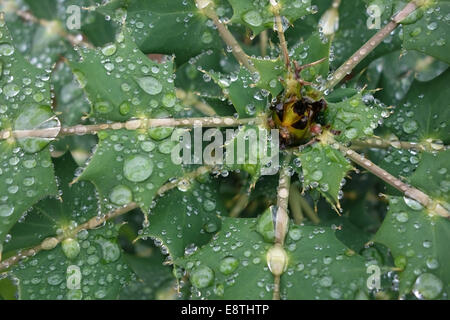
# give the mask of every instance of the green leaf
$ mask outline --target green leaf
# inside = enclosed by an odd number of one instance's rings
[[[449,191],[450,187],[450,150],[446,150],[435,154],[429,153],[424,153],[418,167],[409,180],[415,186],[423,190],[434,199],[443,201],[447,203],[446,206],[448,211],[450,208],[450,195]]]
[[[376,234],[374,240],[389,247],[395,259],[395,266],[403,270],[399,272],[399,289],[401,296],[412,292],[417,298],[434,299],[442,298],[446,299],[450,293],[450,264],[450,252],[447,247],[450,240],[450,221],[440,217],[428,215],[427,211],[418,206],[409,199],[397,197],[391,197],[388,213],[382,225]]]
[[[46,147],[51,140],[40,138],[26,138],[16,139],[12,137],[6,140],[0,140],[0,192],[2,196],[0,200],[0,248],[8,232],[28,208],[41,199],[48,195],[56,194],[57,190],[49,151]],[[0,130],[24,130],[29,129],[58,127],[59,123],[55,118],[51,108],[50,87],[48,81],[48,75],[31,66],[16,49],[2,16],[0,22],[0,59],[1,71],[0,86],[2,90],[0,96]]]
[[[61,244],[52,249],[39,251],[35,256],[27,258],[12,268],[12,274],[18,281],[19,299],[113,299],[117,297],[120,289],[130,277],[130,271],[123,258],[120,247],[117,243],[118,227],[111,222],[107,222],[103,227],[93,230],[83,230],[78,232],[75,237],[63,240]],[[56,199],[47,199],[38,203],[22,224],[18,225],[12,232],[12,237],[15,245],[26,245],[37,244],[50,234],[54,236],[61,234],[69,235],[75,228],[98,214],[98,203],[93,185],[84,182],[73,186],[69,185],[76,167],[70,156],[66,156],[56,161],[56,170],[60,183],[62,200]]]
[[[219,184],[218,182],[205,176],[206,181],[199,182],[195,181],[190,185],[181,186],[172,190],[157,200],[156,205],[152,210],[152,213],[149,218],[150,225],[143,230],[141,237],[151,236],[161,240],[163,245],[167,247],[169,255],[174,259],[184,256],[185,251],[192,250],[206,243],[211,239],[212,235],[220,229],[221,223],[219,216],[225,215],[226,211],[221,199],[217,197]]]
[[[157,112],[164,110],[172,114],[178,107],[173,85],[172,62],[161,64],[152,61],[136,47],[130,36],[125,32],[118,34],[116,43],[107,45],[100,49],[84,49],[80,51],[82,58],[79,62],[72,61],[70,64],[81,85],[85,90],[93,106],[91,114],[95,121],[123,121],[135,117],[151,117]]]
[[[114,207],[125,205],[131,202],[135,202],[147,212],[148,212],[158,189],[170,179],[181,176],[183,172],[180,165],[174,163],[171,158],[171,152],[176,143],[169,138],[174,128],[166,128],[162,127],[131,131],[125,130],[103,131],[99,132],[99,143],[95,153],[77,180],[88,180],[93,182],[97,189],[102,202],[108,209]]]
[[[303,189],[317,188],[318,190],[327,201],[334,207],[340,208],[339,201],[341,189],[342,181],[352,167],[339,150],[337,150],[326,144],[316,143],[311,147],[300,152],[298,158],[301,164],[301,169],[297,166],[295,166],[296,170],[302,172],[303,176]]]
[[[376,0],[372,1],[360,0],[355,0],[351,1],[342,1],[339,7],[339,27],[333,40],[333,46],[334,58],[332,62],[332,67],[337,68],[342,64],[379,30],[375,28],[369,29],[368,25],[374,23],[376,27],[378,21],[370,18],[367,12],[367,8],[372,4],[378,5],[381,12],[379,23],[380,29],[384,26],[386,21],[389,21],[393,13],[392,6],[392,1],[382,1]],[[372,61],[390,52],[401,49],[401,41],[398,36],[399,30],[395,30],[385,40],[360,63],[354,71],[355,73],[367,66]]]
[[[446,144],[450,143],[450,133],[447,127],[446,119],[450,118],[450,113],[449,104],[450,94],[447,89],[450,78],[450,70],[448,70],[431,81],[425,82],[414,81],[407,95],[395,110],[394,114],[389,118],[386,124],[399,138],[408,141],[424,141],[428,139],[439,140]]]
[[[341,102],[335,103],[328,103],[328,107],[325,113],[325,122],[331,125],[331,128],[340,132],[341,134],[336,137],[336,140],[344,142],[373,135],[373,131],[378,125],[386,111],[382,113],[382,109],[377,104],[369,105],[369,102],[374,101],[369,97],[363,97],[361,93],[359,93],[351,97],[345,99]]]
[[[280,58],[272,59],[269,60],[256,58],[250,58],[259,74],[259,79],[256,85],[259,88],[269,91],[272,95],[272,97],[277,97],[279,93],[283,90],[283,86],[280,79],[284,77],[286,72],[286,68],[284,64]]]
[[[216,30],[214,30],[213,25],[207,18],[196,6],[193,0],[186,1],[180,0],[113,0],[98,8],[99,12],[121,21],[124,16],[126,16],[126,23],[141,50],[146,53],[176,54],[177,64],[185,63],[189,58],[197,55],[206,49],[219,47],[223,46]]]
[[[406,49],[419,51],[434,57],[447,63],[450,63],[450,23],[448,16],[450,13],[450,3],[446,0],[440,1],[429,1],[432,5],[428,5],[422,10],[424,16],[414,23],[403,26],[403,44]]]
[[[318,61],[324,58],[326,60],[317,65],[307,68],[301,72],[301,79],[312,82],[315,81],[324,81],[328,75],[329,69],[329,60],[331,41],[327,38],[315,32],[305,41],[299,43],[291,49],[292,53],[292,59],[298,62],[300,66]]]
[[[244,68],[240,68],[239,74],[235,75],[227,76],[214,72],[208,73],[212,78],[222,89],[225,96],[231,101],[240,117],[252,117],[265,111],[267,104],[267,97],[262,93],[260,89],[253,87],[254,80],[250,72]]]
[[[255,36],[265,29],[272,28],[274,24],[274,16],[271,4],[267,1],[253,1],[229,0],[234,12],[231,22],[243,24],[251,29]],[[281,5],[280,16],[284,17],[291,23],[300,18],[310,13],[311,11],[311,0],[282,0],[277,2]]]
[[[174,278],[170,267],[163,265],[164,257],[162,254],[153,250],[150,257],[141,257],[128,254],[124,255],[125,259],[130,267],[136,275],[136,280],[132,281],[126,286],[122,290],[118,299],[125,300],[156,300],[161,293],[161,290],[172,287]]]
[[[215,236],[211,242],[198,250],[192,255],[174,262],[185,268],[190,276],[192,285],[192,298],[223,299],[272,299],[272,292],[273,277],[266,265],[265,254],[270,244],[262,242],[263,238],[255,230],[256,219],[223,218],[221,231]],[[206,281],[198,279],[203,274]]]
[[[263,237],[255,230],[258,219],[248,219],[224,218],[221,231],[214,237],[212,241],[190,256],[178,261],[188,272],[192,286],[192,298],[221,299],[271,299],[273,290],[273,276],[268,269],[266,258],[267,250],[273,245],[263,241]],[[308,226],[292,226],[286,244],[288,259],[287,271],[281,277],[281,293],[283,299],[314,299],[318,298],[327,299],[354,299],[358,290],[365,290],[365,267],[363,258],[356,255],[337,240],[332,230],[327,228]]]
[[[334,231],[329,227],[305,226],[291,226],[285,244],[289,258],[289,266],[281,278],[281,294],[283,299],[307,299],[311,300],[320,299],[351,299],[368,299],[366,281],[369,275],[363,258],[345,246],[337,239]]]

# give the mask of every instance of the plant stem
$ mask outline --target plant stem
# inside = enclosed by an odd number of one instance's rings
[[[325,89],[331,89],[335,86],[347,75],[370,53],[394,30],[395,30],[401,21],[418,8],[417,0],[413,0],[407,4],[404,8],[391,18],[391,21],[384,27],[380,30],[368,41],[358,50],[340,67],[335,71],[331,79],[325,85]]]
[[[216,26],[219,33],[224,42],[232,49],[232,52],[237,61],[244,65],[248,70],[252,72],[256,72],[256,70],[250,61],[247,55],[232,34],[219,18],[216,13],[211,2],[205,1],[196,0],[197,5],[207,17],[211,19]],[[202,2],[208,3],[205,7]]]
[[[92,49],[94,46],[88,42],[83,40],[82,35],[75,36],[67,32],[59,23],[59,21],[50,21],[43,19],[39,19],[37,18],[29,12],[24,11],[20,10],[16,10],[15,12],[17,16],[18,16],[24,20],[39,24],[44,27],[49,31],[54,32],[62,38],[63,38],[70,42],[74,46],[79,46],[81,45]]]
[[[354,162],[395,188],[405,194],[405,196],[418,202],[428,209],[430,211],[445,218],[450,218],[450,214],[442,205],[435,201],[422,191],[410,186],[389,173],[361,155],[350,149],[342,145],[339,145],[339,149],[349,158]]]
[[[133,202],[132,202],[127,205],[112,211],[103,216],[96,216],[74,229],[69,233],[60,235],[56,237],[51,237],[46,239],[40,244],[29,249],[24,250],[9,258],[3,261],[0,260],[0,271],[6,270],[23,259],[33,256],[42,250],[50,250],[54,248],[66,238],[75,238],[78,233],[82,230],[89,230],[94,229],[100,226],[106,221],[111,220],[138,208],[138,204]],[[187,173],[182,177],[174,181],[167,183],[159,188],[157,192],[157,196],[161,196],[166,192],[176,187],[182,182],[191,180],[210,171],[210,167],[203,166],[192,172]],[[48,243],[51,242],[52,244],[49,248]]]
[[[82,230],[88,230],[93,229],[101,225],[108,220],[113,219],[126,213],[138,207],[136,203],[132,202],[125,206],[115,210],[109,213],[102,217],[96,216],[92,218],[86,222],[80,225],[68,234],[61,235],[56,237],[47,238],[40,244],[36,246],[21,252],[1,262],[0,263],[0,271],[10,268],[11,266],[28,257],[33,256],[42,250],[49,250],[47,243],[52,242],[52,249],[55,247],[65,239],[74,237]]]
[[[274,229],[275,237],[274,246],[268,250],[276,249],[282,256],[287,257],[283,247],[284,242],[288,229],[289,220],[288,213],[288,204],[290,184],[291,177],[289,169],[289,163],[293,153],[289,153],[285,159],[284,164],[280,171],[279,183],[277,191],[277,207],[276,216],[274,219]],[[286,261],[280,261],[278,258],[273,261],[268,260],[269,269],[273,272],[274,279],[273,300],[280,300],[280,280],[283,268],[280,268],[280,263],[286,263]],[[277,264],[277,266],[270,266],[271,262]]]
[[[274,15],[275,19],[275,23],[276,29],[280,43],[280,47],[284,58],[285,63],[289,70],[290,66],[290,61],[287,44],[285,37],[283,28],[282,19],[280,15],[280,11],[281,7],[278,3],[272,3],[272,11]]]
[[[261,56],[264,57],[265,57],[267,53],[268,39],[268,30],[265,30],[260,33],[260,44]]]
[[[369,138],[364,140],[357,140],[352,142],[352,146],[356,147],[367,148],[371,148],[386,149],[392,147],[397,149],[401,149],[422,151],[426,151],[433,152],[447,150],[449,147],[441,144],[434,143],[430,140],[431,141],[419,142],[410,142],[395,140],[389,140],[378,138]]]
[[[35,137],[53,139],[60,136],[93,134],[103,130],[119,130],[123,129],[130,130],[134,130],[158,127],[192,127],[196,126],[211,127],[236,127],[247,124],[260,124],[264,121],[260,118],[248,118],[238,119],[231,117],[221,117],[218,116],[214,117],[187,118],[177,119],[173,118],[157,119],[135,119],[124,122],[107,123],[90,125],[78,125],[70,127],[58,128],[59,127],[52,128],[29,130],[14,130],[16,131],[6,130],[0,131],[0,140],[8,139],[13,137],[17,139],[31,137]]]

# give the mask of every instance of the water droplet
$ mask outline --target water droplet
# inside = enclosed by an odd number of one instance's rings
[[[412,209],[418,211],[423,209],[423,206],[417,201],[407,197],[403,197],[404,201],[407,206]]]
[[[7,217],[11,216],[14,211],[14,208],[8,205],[4,204],[3,204],[1,205],[0,206],[0,217]]]
[[[200,289],[205,288],[213,284],[214,278],[214,272],[212,269],[205,265],[201,265],[192,270],[192,271],[190,275],[190,280],[192,284],[196,287]]]
[[[152,128],[148,129],[148,133],[151,138],[158,141],[161,140],[165,139],[171,135],[174,130],[174,128],[172,127],[154,127],[156,128]]]
[[[154,95],[159,94],[162,90],[162,85],[157,79],[153,77],[148,76],[146,77],[138,78],[137,81],[140,87],[147,93],[151,95]]]
[[[0,55],[5,56],[11,56],[14,52],[15,51],[14,47],[7,43],[3,43],[1,44],[0,45]]]
[[[136,182],[140,182],[144,181],[149,178],[152,173],[154,165],[151,159],[144,156],[139,155],[135,155],[126,159],[124,163],[123,169],[124,175],[129,181]]]
[[[131,189],[124,185],[119,185],[115,187],[114,188],[110,194],[110,199],[113,203],[121,206],[130,203],[133,199],[133,195]]]
[[[232,273],[236,270],[239,265],[239,260],[234,257],[230,256],[223,258],[220,263],[219,268],[220,272],[221,272],[226,275],[228,275]]]
[[[117,48],[115,44],[109,44],[102,48],[102,53],[106,56],[111,56],[116,52]]]
[[[429,273],[422,273],[416,280],[413,288],[413,292],[416,297],[420,299],[434,299],[439,296],[443,289],[443,283],[438,277],[433,274]]]
[[[408,221],[409,217],[407,213],[405,212],[400,212],[395,215],[396,216],[396,220],[402,223],[404,223]]]
[[[408,120],[404,122],[402,127],[404,132],[409,134],[413,133],[418,130],[418,125],[416,121],[412,120]]]
[[[261,16],[258,11],[252,10],[250,11],[249,11],[243,15],[243,20],[250,25],[253,26],[257,27],[261,25],[263,21]]]
[[[20,87],[17,85],[13,83],[9,83],[3,87],[3,93],[7,96],[5,97],[11,98],[16,96],[20,91]]]
[[[120,250],[119,246],[115,243],[111,241],[101,238],[97,240],[97,243],[99,243],[102,249],[102,253],[104,261],[107,263],[113,262],[118,260],[120,256]]]
[[[113,107],[109,102],[105,101],[100,101],[95,104],[95,107],[96,111],[103,114],[111,112],[113,109]]]
[[[323,172],[321,170],[318,170],[314,171],[311,175],[311,179],[315,181],[317,181],[321,180],[323,176]]]
[[[77,257],[80,252],[80,246],[77,240],[70,238],[66,238],[68,239],[63,240],[61,244],[62,249],[64,253],[68,259],[73,259]]]

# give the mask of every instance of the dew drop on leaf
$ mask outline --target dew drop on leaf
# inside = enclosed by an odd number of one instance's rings
[[[7,43],[3,43],[1,44],[0,45],[0,55],[5,56],[10,56],[15,53],[13,52],[15,51],[14,47]]]
[[[124,185],[119,185],[115,187],[114,187],[112,191],[111,190],[110,198],[111,202],[115,204],[120,206],[125,205],[133,201],[133,195],[131,189]]]
[[[6,204],[2,204],[1,206],[0,204],[0,217],[7,217],[11,216],[14,211],[14,208]]]
[[[149,178],[153,171],[154,164],[152,160],[144,156],[139,155],[135,155],[126,159],[124,163],[123,170],[124,175],[127,180],[134,182],[140,182],[144,181]]]
[[[443,287],[442,281],[438,277],[433,274],[429,273],[422,273],[416,280],[414,284],[413,291],[414,295],[419,299],[434,299],[438,297],[442,291]]]
[[[162,90],[162,84],[156,78],[148,76],[149,77],[146,77],[138,78],[137,81],[140,87],[147,93],[151,95],[155,95],[160,93]]]
[[[237,268],[239,264],[239,260],[234,257],[230,256],[223,258],[220,263],[219,268],[220,272],[226,275],[228,275],[235,271]]]
[[[115,44],[108,44],[110,45],[106,45],[103,49],[102,47],[102,53],[106,56],[113,56],[117,49]]]
[[[243,15],[243,20],[247,23],[252,26],[257,27],[261,25],[263,21],[261,16],[257,11],[253,10],[249,11]]]
[[[68,259],[75,259],[78,255],[80,252],[80,245],[78,241],[74,239],[70,238],[66,238],[68,239],[63,240],[61,244],[62,249],[64,253]]]
[[[200,289],[205,288],[213,284],[214,278],[214,272],[212,269],[205,265],[200,265],[191,271],[190,278],[191,283],[196,287]]]

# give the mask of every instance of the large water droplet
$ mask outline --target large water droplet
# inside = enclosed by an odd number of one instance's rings
[[[165,139],[171,135],[174,130],[174,128],[172,127],[154,127],[156,128],[152,128],[148,129],[149,136],[153,139],[158,141],[161,140]]]
[[[64,253],[68,259],[73,259],[77,257],[80,252],[80,246],[77,240],[70,238],[66,238],[68,239],[63,240],[61,244],[62,249]]]
[[[418,125],[416,121],[412,120],[408,120],[404,122],[402,127],[404,132],[409,134],[413,133],[418,130]]]
[[[1,205],[0,206],[0,217],[7,217],[11,216],[14,211],[14,208],[8,205],[4,204],[3,204]]]
[[[192,284],[196,287],[200,289],[205,288],[213,284],[214,278],[214,272],[212,269],[205,265],[201,265],[192,270],[192,271],[190,275],[190,280]]]
[[[221,272],[226,275],[228,275],[235,271],[237,268],[239,264],[239,260],[234,257],[230,256],[223,258],[220,263],[219,268],[220,272]]]
[[[154,165],[151,159],[147,157],[139,155],[135,155],[126,159],[124,163],[123,169],[124,175],[129,181],[136,182],[140,182],[144,181],[149,178],[152,173]]]
[[[162,90],[162,85],[157,79],[153,77],[148,76],[146,77],[138,78],[137,81],[140,87],[147,93],[151,95],[154,95],[159,94]]]
[[[114,187],[110,194],[110,199],[113,203],[121,206],[130,203],[133,199],[133,195],[131,189],[124,185],[119,185],[115,187]]]
[[[115,44],[109,44],[102,48],[102,53],[106,56],[111,56],[116,52],[117,48]]]
[[[102,253],[104,261],[108,263],[113,262],[118,260],[120,256],[120,249],[118,245],[117,244],[105,239],[101,238],[96,241],[100,244],[100,245],[102,249]]]
[[[6,97],[11,98],[16,96],[20,91],[20,87],[14,83],[9,83],[3,87],[3,93],[4,93]]]
[[[250,11],[249,11],[243,15],[243,20],[250,25],[253,26],[257,27],[261,25],[263,21],[261,16],[258,11],[252,10]]]
[[[438,297],[442,291],[443,287],[443,283],[438,277],[433,274],[429,273],[422,273],[416,280],[413,288],[413,292],[416,297],[420,299],[434,299]]]
[[[3,43],[1,44],[0,45],[0,55],[5,56],[11,56],[14,52],[15,51],[14,47],[7,43]]]

